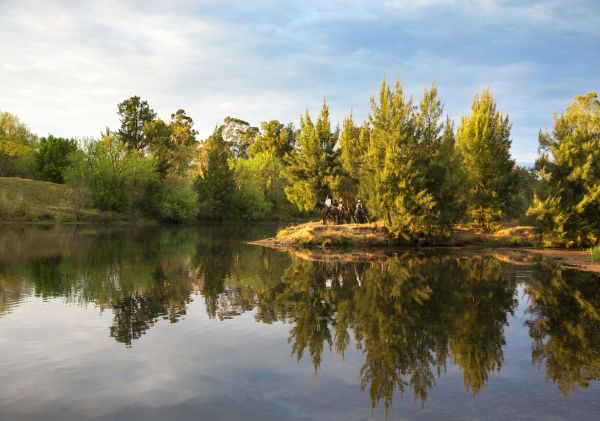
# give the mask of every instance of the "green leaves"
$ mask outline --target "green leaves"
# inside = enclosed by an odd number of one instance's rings
[[[591,246],[599,244],[600,240],[600,102],[595,91],[582,96],[577,96],[564,113],[555,115],[553,133],[541,132],[539,137],[540,151],[536,166],[542,182],[538,196],[529,210],[529,214],[535,217],[543,232],[543,242],[548,245],[562,245]]]
[[[457,144],[462,156],[465,168],[469,176],[471,184],[469,191],[468,212],[471,221],[476,224],[491,228],[496,226],[504,217],[510,205],[510,200],[515,188],[514,162],[511,158],[510,153],[511,140],[510,135],[511,125],[507,116],[497,111],[495,102],[491,94],[487,89],[480,94],[475,94],[470,115],[463,117],[457,133]]]
[[[339,181],[340,168],[339,161],[339,152],[336,148],[339,136],[339,130],[331,131],[328,105],[324,102],[320,115],[314,125],[307,110],[304,118],[300,118],[300,128],[296,137],[297,147],[287,157],[287,167],[284,173],[290,185],[285,188],[285,193],[289,201],[302,210],[308,211],[313,209],[316,201],[323,201],[327,195],[331,195]]]

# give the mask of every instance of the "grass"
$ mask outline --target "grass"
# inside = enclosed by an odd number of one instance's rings
[[[587,252],[589,256],[591,261],[595,262],[596,261],[600,261],[600,246],[596,246],[588,249],[585,251]]]
[[[290,226],[280,230],[275,238],[264,240],[260,244],[277,247],[308,248],[320,247],[325,248],[363,248],[402,245],[402,241],[395,239],[381,223],[334,225],[323,226],[320,222],[311,222],[305,224]],[[519,247],[537,247],[540,243],[540,236],[538,230],[529,226],[512,226],[503,228],[493,233],[482,230],[466,227],[457,227],[454,237],[434,239],[436,241],[422,241],[407,243],[403,245],[468,246],[473,245],[492,247],[514,246]]]
[[[0,221],[5,222],[66,222],[77,221],[76,210],[73,205],[71,191],[66,185],[14,177],[0,177]],[[79,220],[94,222],[113,220],[122,220],[126,219],[122,214],[102,212],[92,208],[86,208],[79,211]]]
[[[273,245],[307,247],[359,247],[382,246],[392,245],[396,242],[385,228],[372,224],[323,225],[319,222],[310,222],[304,224],[292,226],[280,230],[275,238],[269,240]]]

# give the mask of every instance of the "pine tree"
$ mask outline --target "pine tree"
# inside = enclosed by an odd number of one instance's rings
[[[446,234],[452,231],[454,224],[464,215],[464,196],[465,174],[462,169],[460,157],[455,148],[455,141],[452,122],[448,116],[443,124],[440,120],[443,113],[443,105],[438,96],[437,88],[434,83],[431,89],[426,89],[421,100],[417,118],[417,137],[419,145],[419,168],[424,171],[424,187],[431,196],[435,203],[425,218],[427,231],[434,235]]]
[[[340,130],[331,131],[328,106],[325,101],[317,121],[314,125],[307,110],[305,116],[300,118],[300,126],[296,140],[298,147],[287,156],[287,167],[284,173],[290,184],[284,191],[289,201],[303,210],[309,210],[313,209],[317,201],[322,201],[327,195],[331,195],[339,181],[339,168],[338,157],[339,153],[336,149]]]
[[[234,216],[235,210],[232,205],[235,192],[235,181],[233,172],[230,167],[229,162],[231,155],[223,138],[222,129],[218,128],[214,132],[201,146],[200,173],[195,182],[195,188],[198,193],[199,203],[199,213],[201,217],[212,219],[226,219]]]
[[[540,154],[536,163],[542,186],[535,196],[529,214],[535,216],[543,232],[544,245],[589,246],[600,244],[600,101],[594,91],[582,96],[577,96],[563,114],[555,115],[552,134],[542,131],[539,136]]]
[[[377,216],[384,217],[391,229],[396,235],[409,239],[424,234],[428,235],[430,231],[429,215],[435,203],[432,196],[426,190],[423,168],[419,165],[421,160],[420,147],[418,140],[417,126],[418,122],[411,99],[405,99],[401,83],[397,80],[394,91],[390,90],[384,80],[380,89],[379,104],[372,98],[370,121],[372,129],[370,136],[369,148],[365,160],[365,173],[361,179],[363,186],[361,190],[367,193],[369,209]]]
[[[469,173],[470,187],[468,205],[468,216],[472,222],[492,229],[503,219],[512,194],[514,189],[514,162],[511,158],[510,153],[511,140],[510,135],[511,126],[508,115],[504,115],[496,109],[496,105],[492,95],[487,89],[480,94],[475,94],[470,115],[463,117],[457,133],[457,144],[463,158],[465,169]]]

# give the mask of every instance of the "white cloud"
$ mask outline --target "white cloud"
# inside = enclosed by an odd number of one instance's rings
[[[554,93],[548,102],[548,82],[558,87],[566,79],[540,80],[542,70],[534,57],[513,53],[532,40],[544,45],[537,32],[541,30],[566,31],[576,40],[592,39],[600,12],[588,3],[543,2],[448,0],[386,1],[383,5],[365,0],[308,1],[296,4],[269,0],[246,3],[214,1],[165,3],[161,1],[104,1],[100,2],[7,0],[0,2],[0,109],[16,113],[37,132],[79,137],[96,135],[107,126],[117,127],[116,104],[131,95],[142,95],[165,119],[178,108],[184,108],[193,117],[202,136],[207,135],[228,114],[256,123],[271,118],[294,122],[307,106],[313,114],[318,111],[324,95],[329,99],[334,123],[353,107],[357,121],[367,116],[369,95],[375,92],[384,73],[391,79],[400,73],[409,91],[419,96],[423,85],[436,78],[448,110],[456,119],[467,110],[475,88],[490,86],[498,97],[499,105],[515,117],[514,133],[529,139],[526,150],[534,150],[537,130],[529,129],[551,120],[552,105],[569,98]],[[591,88],[599,81],[575,68],[571,97],[581,86]],[[490,61],[490,51],[507,55]],[[511,51],[502,46],[509,42]],[[504,24],[512,29],[502,31]]]

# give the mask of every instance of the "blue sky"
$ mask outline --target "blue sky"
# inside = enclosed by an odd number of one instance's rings
[[[270,0],[240,1],[76,1],[0,0],[0,110],[14,112],[39,135],[51,134],[76,137],[97,136],[106,126],[117,128],[116,103],[132,95],[141,95],[165,119],[178,108],[185,108],[204,137],[228,114],[255,123],[272,118],[296,123],[304,109],[317,114],[324,96],[330,105],[334,124],[341,121],[351,108],[359,122],[368,116],[369,97],[377,92],[382,77],[402,79],[406,92],[417,100],[425,87],[435,80],[447,112],[458,124],[460,116],[468,112],[475,91],[489,86],[501,110],[508,113],[513,123],[513,154],[518,163],[532,163],[536,155],[538,130],[551,126],[553,113],[562,111],[573,96],[600,89],[600,1],[454,0],[330,0],[291,2]]]

